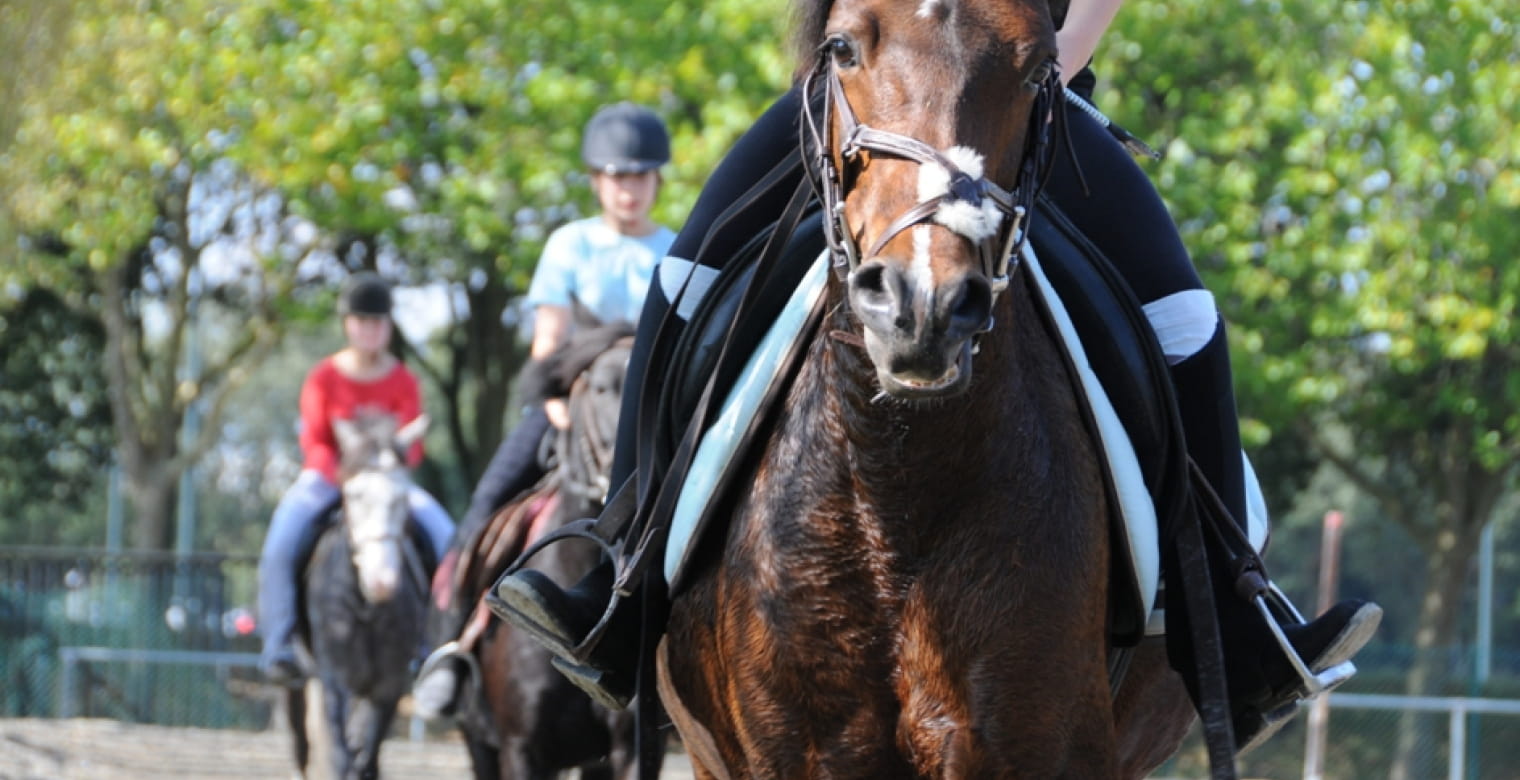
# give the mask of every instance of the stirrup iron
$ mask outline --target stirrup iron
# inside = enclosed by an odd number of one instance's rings
[[[425,658],[414,677],[414,681],[423,678],[448,659],[454,658],[464,662],[472,679],[477,680],[481,679],[479,664],[473,653],[463,651],[460,647],[459,641],[455,639],[445,643],[436,648]]]
[[[1311,699],[1337,687],[1354,676],[1357,670],[1353,662],[1349,659],[1333,665],[1317,673],[1313,672],[1287,638],[1278,616],[1285,615],[1301,624],[1305,622],[1301,614],[1275,584],[1268,581],[1265,590],[1255,595],[1251,600],[1264,620],[1280,649],[1299,678],[1300,684],[1294,698],[1302,700]]]

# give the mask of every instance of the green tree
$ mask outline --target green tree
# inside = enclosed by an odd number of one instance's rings
[[[98,366],[105,338],[100,321],[71,309],[49,291],[36,290],[0,304],[0,505],[7,508],[0,522],[0,544],[30,544],[83,543],[94,529],[79,518],[102,488],[100,475],[111,463],[112,440],[104,377]]]
[[[625,98],[651,105],[673,125],[675,157],[656,218],[678,227],[708,169],[771,97],[784,87],[788,69],[781,53],[782,0],[704,2],[547,0],[517,2],[394,0],[327,4],[268,0],[238,4],[210,30],[209,50],[223,53],[205,65],[226,116],[227,154],[254,177],[282,191],[293,211],[411,285],[443,287],[452,306],[448,325],[418,362],[447,403],[444,422],[457,461],[472,479],[500,438],[510,383],[523,356],[510,326],[512,300],[525,289],[544,239],[554,227],[593,209],[578,155],[581,127],[600,105]]]
[[[1468,0],[1322,4],[1302,0],[1226,3],[1197,0],[1142,0],[1126,10],[1102,57],[1102,71],[1122,80],[1120,95],[1103,97],[1117,119],[1170,141],[1156,174],[1233,329],[1241,401],[1253,442],[1288,434],[1307,442],[1364,491],[1425,550],[1427,570],[1409,692],[1426,692],[1438,683],[1435,651],[1455,635],[1456,609],[1481,532],[1504,493],[1514,488],[1520,445],[1520,348],[1512,331],[1520,270],[1512,260],[1520,248],[1520,137],[1513,127],[1520,103],[1520,32],[1500,6]]]
[[[104,323],[103,359],[119,461],[133,508],[132,544],[161,549],[170,544],[176,483],[184,468],[214,443],[227,392],[277,339],[280,323],[277,304],[287,299],[300,258],[292,254],[298,242],[278,238],[290,226],[277,200],[223,161],[214,83],[206,79],[201,30],[215,22],[212,2],[161,4],[118,0],[76,10],[45,88],[28,90],[17,112],[17,128],[11,144],[0,155],[0,211],[20,236],[17,262],[0,265],[0,283],[53,290],[61,300]],[[197,309],[222,307],[240,312],[240,329],[219,339],[193,330]],[[185,422],[203,413],[203,427],[186,437]]]
[[[167,545],[176,478],[215,438],[227,394],[279,338],[285,317],[331,299],[301,289],[322,284],[335,264],[376,267],[412,285],[445,287],[452,323],[418,364],[443,392],[456,461],[472,474],[499,438],[512,364],[512,332],[502,324],[550,229],[591,209],[577,153],[581,125],[600,104],[621,98],[650,103],[672,122],[677,152],[659,218],[676,225],[711,164],[785,82],[778,0],[755,3],[524,2],[505,9],[485,1],[374,0],[345,3],[111,0],[76,11],[63,33],[46,89],[28,90],[18,107],[15,139],[0,158],[0,219],[20,235],[18,260],[0,269],[0,282],[17,280],[54,290],[74,307],[98,311],[106,327],[105,359],[120,458],[136,514],[134,544]],[[238,312],[241,328],[228,334],[193,333],[194,312],[212,305]],[[196,409],[205,414],[196,438],[185,435]]]

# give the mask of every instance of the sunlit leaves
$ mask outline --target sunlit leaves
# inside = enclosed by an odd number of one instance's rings
[[[1334,419],[1349,426],[1373,448],[1396,447],[1402,432],[1433,426],[1466,426],[1485,459],[1495,462],[1520,455],[1520,395],[1515,382],[1490,380],[1520,370],[1512,323],[1520,272],[1511,260],[1520,249],[1520,140],[1513,117],[1520,116],[1520,42],[1515,24],[1494,4],[1465,0],[1388,4],[1365,2],[1142,0],[1127,7],[1100,56],[1100,73],[1113,79],[1115,90],[1099,96],[1120,121],[1163,142],[1171,154],[1152,170],[1183,226],[1186,238],[1233,327],[1236,371],[1252,436],[1307,418]]]

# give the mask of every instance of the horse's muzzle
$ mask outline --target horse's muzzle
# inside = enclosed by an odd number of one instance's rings
[[[993,298],[991,284],[981,274],[969,271],[935,284],[927,274],[912,273],[897,263],[873,260],[862,264],[850,274],[848,286],[849,303],[863,325],[866,350],[875,367],[884,392],[905,399],[950,396],[963,391],[970,383],[973,336],[988,329]]]

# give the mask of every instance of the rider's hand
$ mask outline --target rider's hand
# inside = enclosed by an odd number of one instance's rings
[[[550,422],[556,429],[567,430],[570,426],[570,417],[567,400],[563,398],[552,398],[544,401],[544,410]]]

